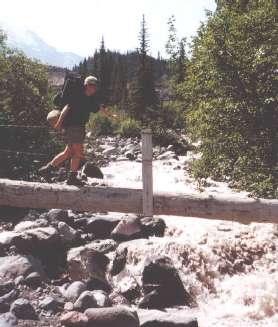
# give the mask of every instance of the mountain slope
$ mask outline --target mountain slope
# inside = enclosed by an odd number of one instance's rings
[[[12,26],[9,26],[4,23],[0,24],[7,36],[7,43],[10,47],[19,49],[23,51],[28,57],[38,59],[44,63],[55,66],[71,68],[75,65],[79,63],[83,58],[76,54],[69,52],[60,52],[55,48],[49,45],[41,38],[37,34],[32,31]]]

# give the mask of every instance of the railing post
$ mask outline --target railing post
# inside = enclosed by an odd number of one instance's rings
[[[153,155],[152,146],[152,132],[149,128],[142,131],[142,170],[143,192],[143,215],[146,217],[153,217],[153,187],[152,164],[152,153]]]

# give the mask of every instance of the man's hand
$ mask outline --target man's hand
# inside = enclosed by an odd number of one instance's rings
[[[99,111],[102,115],[107,117],[118,118],[118,115],[114,114],[112,114],[106,106],[102,105],[100,107],[100,111]]]

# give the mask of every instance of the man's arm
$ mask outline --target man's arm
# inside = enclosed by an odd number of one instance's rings
[[[65,117],[70,109],[70,106],[68,105],[66,105],[62,110],[58,120],[54,127],[55,129],[59,129],[61,128]]]
[[[99,109],[100,114],[107,117],[118,118],[118,115],[114,114],[113,115],[110,111],[109,113],[109,109],[104,105],[100,105],[100,111]]]

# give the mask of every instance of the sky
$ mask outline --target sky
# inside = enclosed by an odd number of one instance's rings
[[[178,38],[187,37],[189,41],[191,36],[195,34],[201,22],[205,20],[205,9],[215,11],[215,0],[96,0],[0,0],[0,22],[4,22],[20,29],[28,29],[37,33],[43,40],[60,51],[66,51],[73,52],[82,56],[88,56],[93,54],[97,47],[98,49],[103,35],[106,48],[123,52],[136,49],[139,45],[138,39],[143,15],[144,13],[150,41],[151,55],[156,56],[158,51],[165,56],[165,47],[168,37],[168,27],[167,23],[171,15],[175,15]]]

